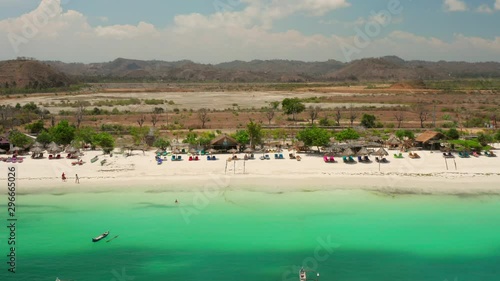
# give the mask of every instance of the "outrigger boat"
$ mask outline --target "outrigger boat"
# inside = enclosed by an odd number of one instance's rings
[[[109,235],[109,231],[105,232],[102,234],[94,238],[92,238],[92,242],[97,242],[103,239]]]

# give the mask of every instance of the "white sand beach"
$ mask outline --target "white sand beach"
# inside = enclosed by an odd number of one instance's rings
[[[76,160],[64,159],[32,159],[28,157],[21,163],[15,164],[0,162],[4,172],[0,176],[1,181],[6,182],[7,166],[16,165],[18,173],[17,177],[18,193],[59,192],[90,192],[143,189],[147,191],[189,191],[206,188],[232,188],[273,192],[296,191],[306,190],[363,189],[390,193],[413,194],[457,194],[464,195],[487,194],[500,194],[500,157],[480,157],[444,159],[440,152],[419,151],[420,159],[410,159],[406,152],[403,159],[395,159],[392,155],[398,151],[389,151],[388,163],[380,165],[374,161],[369,163],[344,164],[342,158],[336,157],[337,163],[324,163],[322,156],[301,154],[302,161],[288,159],[288,151],[283,152],[286,159],[274,159],[272,152],[270,160],[242,160],[227,162],[228,154],[217,154],[217,161],[207,161],[206,157],[200,156],[200,161],[188,161],[188,155],[183,155],[184,160],[173,162],[168,155],[161,166],[156,163],[154,152],[135,152],[130,156],[115,153],[113,157],[105,156],[99,151],[85,151],[81,159],[86,163],[82,165],[71,165]],[[60,179],[63,171],[68,178],[65,183]],[[96,156],[100,157],[98,161],[91,163],[91,159]],[[75,183],[76,173],[80,179],[80,184]],[[99,162],[106,159],[104,166]]]

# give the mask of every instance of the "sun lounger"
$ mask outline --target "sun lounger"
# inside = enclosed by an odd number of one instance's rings
[[[213,161],[217,160],[216,156],[213,155],[212,157],[212,161]]]
[[[194,158],[195,161],[199,161],[199,157],[196,155]]]
[[[297,155],[295,158],[297,161],[301,161],[301,156]]]
[[[278,154],[274,154],[274,158],[277,159],[279,159],[279,155]]]
[[[330,156],[329,158],[329,162],[334,163],[335,163],[335,161],[334,156]]]
[[[355,163],[356,162],[352,156],[349,156],[348,160],[350,164],[351,163]]]
[[[363,158],[361,156],[357,156],[358,162],[362,162],[360,163],[364,162]]]
[[[54,159],[53,155],[49,155],[49,158],[47,159],[51,160]]]
[[[296,159],[296,156],[292,153],[290,153],[289,156],[290,159]]]
[[[471,154],[475,157],[479,157],[479,154],[475,151]]]
[[[189,161],[193,161],[193,157],[191,156],[189,156]]]
[[[157,165],[161,165],[163,162],[163,161],[160,157],[157,161]]]
[[[284,159],[284,158],[283,154],[279,154],[279,159]]]
[[[329,162],[329,160],[327,156],[324,156],[323,158],[324,162]]]
[[[389,163],[389,162],[385,157],[380,160],[382,164],[383,163]]]
[[[180,155],[178,155],[176,161],[182,161],[182,156]]]
[[[399,159],[401,159],[405,157],[401,154],[403,153],[398,153],[400,154],[394,154],[394,158]]]
[[[368,156],[364,156],[363,158],[363,162],[366,163],[371,163],[372,162]]]

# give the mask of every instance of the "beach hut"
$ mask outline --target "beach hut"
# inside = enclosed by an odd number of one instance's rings
[[[445,135],[439,132],[433,131],[426,131],[418,136],[415,140],[416,146],[425,149],[431,149],[429,150],[439,149],[441,141],[446,140],[446,139]]]
[[[213,139],[210,143],[210,145],[212,149],[228,151],[232,149],[236,149],[235,150],[239,147],[239,143],[233,138],[227,135],[221,135]]]

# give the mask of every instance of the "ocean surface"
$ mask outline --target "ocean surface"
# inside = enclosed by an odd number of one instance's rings
[[[308,272],[309,280],[316,280],[316,273],[320,274],[319,280],[354,281],[473,281],[500,280],[500,198],[493,196],[464,197],[444,196],[389,195],[363,191],[299,192],[271,193],[225,190],[221,192],[119,192],[65,194],[17,195],[17,262],[15,274],[8,273],[6,264],[8,247],[3,230],[0,248],[3,259],[0,280],[70,280],[82,281],[201,280],[254,280],[298,281],[298,271],[303,266]],[[109,230],[110,236],[94,244],[91,238]],[[6,202],[3,196],[1,221],[6,224]]]

